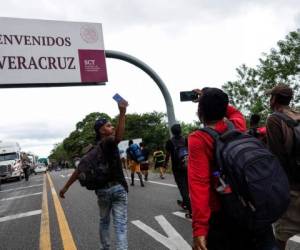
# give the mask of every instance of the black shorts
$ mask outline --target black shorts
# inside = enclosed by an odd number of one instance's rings
[[[159,162],[155,163],[155,168],[165,167],[164,164],[164,162]]]
[[[140,163],[140,167],[141,171],[145,171],[149,170],[149,162],[147,161],[142,162]]]

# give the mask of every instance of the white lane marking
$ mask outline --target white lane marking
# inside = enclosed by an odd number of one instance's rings
[[[166,186],[175,187],[177,188],[177,185],[173,184],[164,183],[160,182],[152,181],[147,180],[149,181],[144,181],[144,183],[150,183],[162,185]],[[136,178],[133,180],[140,181],[138,180],[140,179]],[[129,179],[130,179],[132,178],[126,177],[124,178]]]
[[[148,182],[156,184],[168,186],[172,187],[176,187],[177,189],[177,185],[172,184],[164,183],[153,181],[146,181]]]
[[[300,243],[300,236],[298,235],[296,235],[290,238],[289,239],[288,241],[293,241],[299,243]]]
[[[68,177],[72,175],[72,173],[70,173],[66,175],[61,174],[60,176],[63,178],[64,178]]]
[[[24,181],[20,181],[22,182],[17,182],[3,183],[2,181],[2,189],[5,188],[10,188],[16,186],[20,186],[20,184],[24,184],[26,182]],[[40,180],[34,179],[30,179],[30,183],[32,181],[36,182],[41,181],[43,180],[38,179]]]
[[[31,211],[23,213],[16,214],[3,217],[0,217],[0,223],[3,222],[7,221],[21,218],[41,214],[41,210],[35,210]]]
[[[0,191],[0,193],[5,192],[13,191],[25,189],[35,187],[41,186],[44,184],[38,184],[36,185],[26,186],[13,189],[9,189]]]
[[[36,192],[38,193],[34,193],[25,195],[16,196],[7,198],[0,199],[0,201],[4,201],[18,199],[28,197],[42,194],[42,192]]]
[[[43,181],[43,179],[41,178],[33,178],[29,181],[34,181],[38,182],[39,181]]]
[[[191,247],[183,238],[173,227],[166,219],[164,216],[160,215],[159,216],[155,216],[156,221],[158,222],[163,229],[167,235],[168,237],[164,236],[139,220],[132,221],[131,223],[132,223],[149,235],[169,249],[174,250],[189,250],[193,249]]]
[[[190,218],[186,218],[185,215],[185,213],[183,212],[178,212],[180,211],[176,212],[173,212],[173,214],[177,216],[185,219],[185,220],[192,221]]]

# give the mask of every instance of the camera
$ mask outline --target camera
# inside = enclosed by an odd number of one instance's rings
[[[180,94],[180,101],[196,101],[198,98],[198,93],[197,93],[194,91],[181,91]]]

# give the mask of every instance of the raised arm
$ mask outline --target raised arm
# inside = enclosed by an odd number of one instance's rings
[[[125,119],[126,109],[128,105],[129,104],[125,101],[120,101],[118,105],[119,109],[119,115],[117,124],[116,128],[115,137],[115,142],[118,143],[122,140],[124,134],[125,126]]]

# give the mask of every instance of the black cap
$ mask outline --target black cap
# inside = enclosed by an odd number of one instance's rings
[[[98,132],[101,127],[109,121],[105,118],[101,118],[97,120],[96,121],[94,125],[94,128],[95,132]]]

